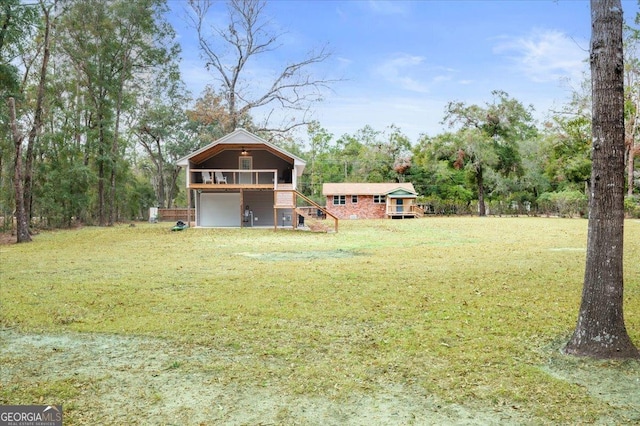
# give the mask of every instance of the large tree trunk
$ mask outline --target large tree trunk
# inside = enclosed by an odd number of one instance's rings
[[[592,129],[593,137],[590,209],[585,273],[581,304],[576,328],[564,351],[569,354],[599,358],[638,358],[640,354],[631,341],[625,327],[623,313],[623,238],[624,216],[624,153],[625,149],[624,130],[624,101],[622,33],[622,10],[620,0],[591,0],[592,31],[591,50],[592,99]]]
[[[15,148],[14,177],[15,203],[16,207],[15,210],[17,233],[17,242],[19,243],[32,241],[29,231],[28,222],[24,204],[24,195],[22,177],[22,145],[23,137],[20,133],[17,126],[15,106],[15,98],[9,97],[7,103],[8,103],[10,118],[10,125]]]

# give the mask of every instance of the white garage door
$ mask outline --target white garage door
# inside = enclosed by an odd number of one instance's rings
[[[200,212],[199,226],[208,227],[240,227],[240,207],[241,199],[239,193],[205,194],[204,192],[200,197],[199,214]]]

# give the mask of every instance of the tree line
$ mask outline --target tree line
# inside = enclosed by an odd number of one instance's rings
[[[392,125],[381,132],[367,126],[352,135],[344,135],[336,139],[317,123],[309,126],[310,149],[298,153],[308,161],[306,174],[303,178],[303,190],[322,202],[321,187],[323,182],[412,182],[428,212],[438,214],[533,214],[571,216],[587,214],[591,160],[591,132],[590,95],[575,93],[572,101],[540,125],[533,118],[533,108],[525,106],[504,91],[492,91],[492,99],[483,105],[472,105],[453,100],[446,105],[442,121],[451,130],[434,136],[423,134],[414,145],[398,128]],[[639,87],[634,79],[625,90],[625,118],[626,200],[625,205],[628,215],[640,217],[640,141],[637,126]],[[634,78],[638,74],[637,59],[632,58],[626,64],[627,75]]]
[[[575,93],[561,111],[550,112],[543,124],[533,120],[533,108],[496,89],[484,105],[475,105],[452,99],[446,106],[441,117],[448,130],[438,135],[423,135],[413,142],[393,123],[381,130],[367,125],[353,134],[334,136],[309,116],[316,102],[322,101],[322,91],[340,79],[314,76],[314,67],[332,56],[325,46],[319,46],[306,56],[283,65],[271,84],[261,88],[250,87],[249,63],[257,63],[280,45],[265,16],[263,0],[232,0],[226,3],[227,25],[212,28],[206,18],[213,3],[206,0],[192,0],[186,3],[212,83],[193,100],[179,72],[180,48],[173,28],[167,20],[167,0],[41,0],[35,1],[5,0],[0,7],[0,212],[3,229],[20,228],[39,227],[68,227],[78,223],[108,226],[120,221],[145,218],[149,207],[185,206],[186,199],[182,173],[175,160],[241,126],[279,145],[308,161],[300,188],[307,195],[323,203],[321,191],[324,182],[412,182],[429,211],[439,214],[474,213],[479,215],[517,213],[575,215],[586,214],[591,164],[591,127],[590,90]],[[638,49],[638,18],[625,29],[625,139],[627,214],[640,216],[640,143],[638,124],[640,101]],[[260,121],[252,116],[256,108],[273,112]]]

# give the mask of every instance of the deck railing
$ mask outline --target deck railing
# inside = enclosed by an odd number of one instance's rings
[[[313,230],[314,225],[318,225],[320,229],[324,228],[327,232],[331,226],[330,224],[329,227],[323,226],[323,221],[333,225],[333,232],[338,232],[338,218],[311,199],[295,190],[295,197],[302,200],[304,205],[300,205],[299,200],[296,201],[296,212],[312,219],[309,225]]]
[[[423,209],[413,204],[407,205],[388,205],[386,211],[387,216],[408,216],[423,217],[424,213]]]
[[[278,170],[274,169],[254,169],[250,170],[230,169],[190,169],[189,186],[195,184],[199,185],[203,184],[208,185],[272,185],[274,189],[277,189],[278,181]],[[205,174],[211,177],[205,183]],[[218,177],[224,178],[226,182],[218,179]]]
[[[309,220],[305,222],[306,226],[313,230],[322,230],[326,232],[333,228],[333,232],[338,232],[338,218],[326,210],[325,208],[303,194],[293,189],[283,189],[276,191],[275,209],[294,209],[295,213],[304,217]],[[294,219],[294,229],[297,225],[298,221]],[[277,230],[277,223],[275,227]]]

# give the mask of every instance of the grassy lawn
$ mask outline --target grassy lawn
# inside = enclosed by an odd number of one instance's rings
[[[523,218],[472,218],[468,217],[391,221],[341,221],[337,235],[264,229],[193,229],[170,233],[171,224],[149,224],[41,233],[32,244],[0,246],[0,330],[21,334],[54,336],[113,335],[125,338],[156,339],[178,348],[165,369],[185,375],[197,375],[219,386],[264,390],[293,398],[321,398],[339,402],[394,389],[413,394],[416,400],[434,398],[442,405],[505,413],[533,424],[640,423],[640,362],[605,362],[565,357],[559,351],[576,324],[584,269],[587,221],[579,219]],[[68,425],[85,423],[89,388],[101,393],[100,377],[64,375],[45,378],[20,366],[5,336],[0,345],[0,373],[0,404],[63,403]],[[625,225],[625,313],[627,329],[636,345],[640,345],[640,220],[628,220]],[[216,351],[197,359],[188,355],[202,348]],[[281,415],[280,424],[294,423],[291,417]],[[162,396],[156,396],[158,406],[163,406]]]

